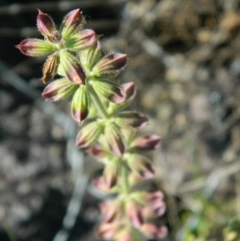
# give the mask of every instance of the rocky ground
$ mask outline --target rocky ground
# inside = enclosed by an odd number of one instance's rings
[[[171,240],[229,240],[228,234],[232,227],[227,227],[230,219],[236,219],[240,211],[239,204],[240,136],[240,87],[239,83],[240,67],[240,0],[234,0],[181,0],[140,0],[114,4],[99,4],[91,7],[86,5],[86,1],[79,2],[78,6],[84,11],[90,27],[94,28],[98,33],[105,33],[103,40],[103,48],[107,51],[121,51],[129,55],[127,70],[118,79],[123,82],[134,81],[138,88],[138,95],[132,107],[147,114],[150,119],[148,130],[162,136],[162,147],[154,156],[158,184],[165,191],[169,208],[165,218],[169,226]],[[33,59],[22,56],[13,46],[19,43],[22,38],[39,36],[35,29],[35,5],[28,10],[1,3],[0,10],[1,27],[0,32],[1,40],[0,58],[4,65],[0,67],[1,76],[0,91],[0,211],[0,240],[8,240],[7,233],[14,235],[21,241],[47,241],[52,239],[61,226],[76,180],[80,180],[82,164],[86,169],[84,173],[91,177],[99,167],[89,160],[84,164],[80,161],[81,153],[74,158],[70,147],[75,134],[67,134],[72,123],[65,118],[69,113],[68,104],[57,103],[54,107],[36,98],[43,87],[40,83],[42,59]],[[83,207],[71,232],[70,240],[97,240],[92,231],[98,221],[97,198],[87,192],[83,199]],[[60,22],[62,17],[68,10],[61,10],[55,1],[58,12],[43,2],[43,9]],[[28,83],[28,87],[16,86],[19,77]],[[72,8],[77,8],[74,1]],[[83,185],[82,190],[87,187]]]

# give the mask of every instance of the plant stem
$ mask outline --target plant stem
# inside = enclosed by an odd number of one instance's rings
[[[129,173],[128,172],[128,168],[122,159],[121,172],[122,188],[124,193],[127,194],[129,194],[130,190],[129,188],[128,177]]]
[[[90,93],[92,99],[95,105],[99,112],[102,117],[107,118],[109,117],[109,115],[106,110],[100,99],[93,88],[90,86],[88,86],[88,89]]]

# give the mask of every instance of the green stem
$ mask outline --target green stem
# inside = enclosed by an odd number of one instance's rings
[[[123,161],[122,159],[121,172],[122,188],[125,194],[129,194],[130,192],[130,190],[128,180],[128,174],[129,176],[128,168],[124,162]]]
[[[107,118],[109,117],[109,115],[106,110],[100,99],[93,88],[90,86],[88,86],[88,89],[90,93],[92,99],[95,105],[99,112],[102,117]]]

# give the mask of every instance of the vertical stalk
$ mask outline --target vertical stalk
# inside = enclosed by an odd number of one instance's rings
[[[127,166],[123,161],[122,159],[121,172],[122,188],[124,193],[127,194],[131,193],[130,192],[130,190],[128,180],[128,168]]]

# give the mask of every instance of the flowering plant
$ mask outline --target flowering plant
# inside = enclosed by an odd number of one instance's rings
[[[136,94],[135,84],[131,82],[120,85],[112,81],[125,68],[127,61],[127,55],[120,53],[103,54],[99,40],[100,36],[90,29],[83,30],[84,18],[79,8],[68,13],[63,20],[58,31],[51,17],[39,10],[37,18],[37,27],[45,39],[24,39],[17,47],[23,54],[33,57],[49,55],[43,67],[43,83],[53,80],[43,91],[42,95],[46,100],[57,101],[71,97],[71,114],[75,121],[82,126],[76,138],[76,145],[80,148],[84,148],[87,153],[95,157],[105,165],[103,175],[92,182],[101,191],[115,194],[115,198],[101,203],[100,208],[103,220],[97,231],[100,237],[107,239],[114,239],[120,241],[132,241],[145,240],[149,238],[161,238],[167,235],[167,228],[152,220],[164,214],[166,207],[163,194],[160,190],[144,190],[137,188],[138,184],[148,179],[154,178],[154,171],[151,160],[147,158],[145,153],[157,149],[160,144],[160,138],[155,135],[139,135],[138,131],[146,126],[148,119],[142,114],[136,111],[124,110],[130,105]],[[61,76],[54,81],[56,75]]]

